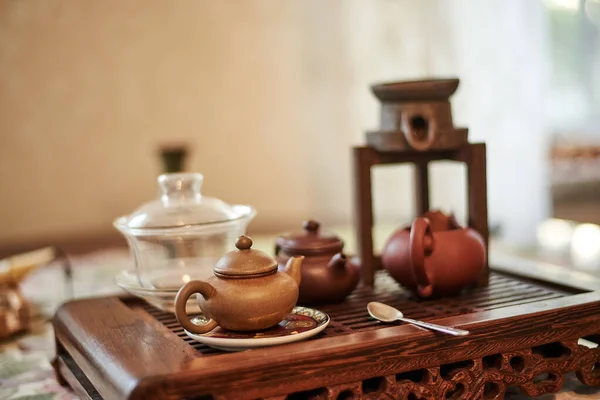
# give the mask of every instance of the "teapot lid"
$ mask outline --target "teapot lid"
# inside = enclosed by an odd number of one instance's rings
[[[320,223],[313,220],[308,220],[303,222],[303,231],[299,232],[295,232],[288,235],[277,237],[276,244],[289,254],[320,254],[334,252],[338,252],[342,250],[344,245],[343,241],[338,236],[331,232],[325,231],[320,229]]]
[[[256,249],[251,249],[253,242],[251,238],[244,234],[236,239],[235,245],[237,249],[226,253],[217,263],[213,269],[215,274],[219,276],[230,277],[243,277],[267,275],[277,270],[278,265],[276,260],[264,252]]]
[[[203,175],[199,173],[167,173],[159,176],[157,180],[162,193],[160,198],[144,204],[128,216],[119,218],[116,222],[117,228],[122,230],[152,228],[171,228],[192,225],[225,222],[238,219],[253,213],[252,207],[231,205],[214,197],[209,197],[201,194],[201,188],[203,181]]]

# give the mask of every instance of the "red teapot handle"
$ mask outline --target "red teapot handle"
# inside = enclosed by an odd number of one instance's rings
[[[432,295],[433,291],[433,282],[425,266],[425,257],[433,251],[434,245],[434,239],[428,218],[419,217],[414,220],[411,227],[409,243],[410,259],[410,264],[413,275],[417,284],[417,290],[419,295],[423,297],[428,297]]]

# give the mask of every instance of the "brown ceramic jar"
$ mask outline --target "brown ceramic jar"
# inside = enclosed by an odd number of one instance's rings
[[[333,233],[321,230],[318,222],[311,220],[303,222],[303,231],[277,237],[275,245],[275,256],[281,270],[292,256],[305,256],[301,272],[301,280],[298,304],[306,306],[318,305],[341,302],[357,287],[359,280],[359,274],[358,267],[351,262],[343,252],[344,242]]]
[[[466,287],[476,282],[486,263],[486,251],[483,239],[479,233],[471,228],[463,228],[456,221],[453,216],[447,216],[438,211],[427,211],[423,217],[415,219],[411,226],[397,231],[392,234],[383,248],[381,256],[382,265],[396,281],[405,287],[415,291],[420,297],[445,296],[456,295]]]

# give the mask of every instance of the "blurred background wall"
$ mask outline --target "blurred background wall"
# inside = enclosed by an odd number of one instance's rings
[[[350,147],[363,141],[364,131],[378,126],[378,105],[368,86],[379,81],[454,76],[462,81],[452,101],[456,126],[469,126],[471,139],[487,141],[490,222],[500,224],[505,240],[523,243],[535,240],[536,225],[549,215],[547,156],[551,139],[552,78],[548,7],[541,1],[503,0],[476,1],[464,0],[338,0],[325,2],[316,0],[147,1],[5,0],[0,5],[0,243],[16,243],[38,238],[114,234],[111,221],[157,195],[156,176],[162,171],[157,151],[160,144],[173,141],[190,143],[189,169],[205,174],[204,193],[228,201],[254,204],[260,212],[250,229],[257,232],[278,231],[298,226],[308,216],[330,224],[351,224],[352,185]],[[387,167],[375,172],[376,220],[401,224],[413,217],[411,177],[409,167]],[[433,170],[433,205],[454,211],[464,219],[464,171],[460,166],[439,164]]]

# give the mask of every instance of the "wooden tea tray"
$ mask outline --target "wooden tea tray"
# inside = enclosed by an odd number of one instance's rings
[[[320,307],[332,317],[329,327],[317,337],[304,342],[234,353],[226,353],[209,348],[187,337],[173,316],[132,298],[106,297],[73,301],[61,307],[54,318],[57,352],[54,365],[63,383],[68,384],[83,398],[115,400],[122,399],[236,399],[294,400],[299,399],[502,399],[508,386],[516,386],[530,396],[559,391],[566,373],[574,372],[585,385],[600,386],[599,349],[577,344],[580,337],[600,344],[600,281],[563,271],[569,282],[554,271],[555,278],[545,281],[532,279],[545,271],[539,267],[524,268],[520,266],[491,272],[489,287],[476,288],[459,298],[422,301],[414,299],[381,270],[376,274],[375,289],[359,288],[345,303]],[[447,324],[470,330],[471,336],[455,337],[424,330],[407,324],[385,325],[369,318],[365,305],[373,299],[399,307],[409,317]],[[527,278],[513,274],[517,268],[531,276]]]

